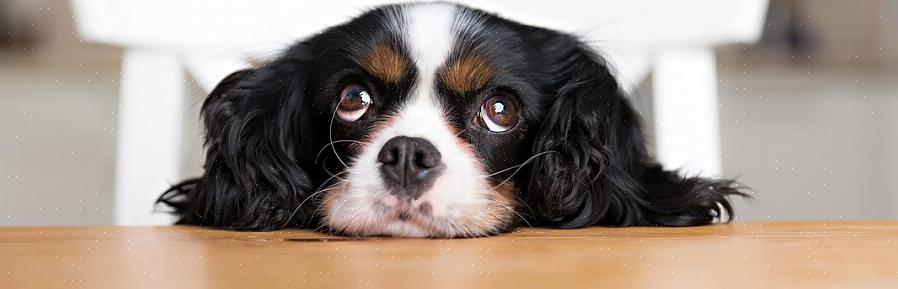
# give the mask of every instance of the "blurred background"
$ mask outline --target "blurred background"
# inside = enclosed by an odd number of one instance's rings
[[[715,48],[719,85],[720,133],[724,176],[734,177],[753,188],[755,201],[737,203],[739,220],[898,219],[898,28],[898,0],[770,0],[762,36],[760,43],[727,45]],[[0,0],[0,225],[84,225],[114,223],[117,120],[123,49],[81,40],[69,2],[61,0]],[[199,175],[202,155],[197,127],[197,109],[205,92],[187,77],[183,135],[181,175],[185,177]],[[632,97],[642,110],[651,110],[649,80]]]

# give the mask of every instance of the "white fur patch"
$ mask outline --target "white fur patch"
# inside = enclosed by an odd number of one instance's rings
[[[485,232],[471,231],[485,226],[463,223],[484,219],[488,208],[495,202],[489,195],[494,193],[486,178],[482,164],[474,153],[473,148],[458,138],[455,131],[449,126],[435,88],[437,70],[445,64],[453,47],[455,29],[453,25],[461,23],[458,18],[457,7],[451,4],[416,4],[402,8],[406,41],[418,73],[418,79],[405,104],[388,125],[375,133],[370,142],[353,161],[345,180],[332,192],[333,198],[325,218],[328,225],[338,231],[359,235],[386,235],[410,237],[480,235]],[[445,168],[428,191],[410,204],[401,204],[387,190],[381,178],[377,156],[383,145],[396,136],[420,137],[429,141],[440,151]],[[413,212],[422,204],[430,206],[430,216],[414,216],[407,221],[398,220],[396,207],[403,206]]]

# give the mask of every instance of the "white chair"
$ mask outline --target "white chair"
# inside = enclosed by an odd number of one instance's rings
[[[169,217],[151,213],[154,200],[167,185],[179,180],[180,151],[185,76],[184,69],[208,91],[228,73],[247,66],[247,59],[272,55],[285,46],[329,26],[341,23],[370,7],[387,1],[365,0],[324,1],[320,2],[280,0],[236,1],[192,0],[120,1],[116,0],[72,0],[78,29],[83,39],[124,47],[120,102],[116,180],[116,223],[124,225],[157,224],[169,222]],[[590,41],[611,61],[627,90],[631,89],[652,71],[656,154],[664,166],[707,175],[719,175],[720,157],[718,123],[717,80],[713,47],[724,43],[755,42],[760,35],[768,0],[697,0],[513,1],[458,1],[526,23],[578,34]]]

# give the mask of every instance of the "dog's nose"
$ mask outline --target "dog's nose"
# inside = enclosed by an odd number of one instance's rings
[[[380,170],[384,181],[395,195],[410,197],[416,199],[431,186],[441,170],[441,155],[437,148],[426,139],[414,137],[400,136],[391,139],[382,147],[378,155],[378,160],[381,164]]]

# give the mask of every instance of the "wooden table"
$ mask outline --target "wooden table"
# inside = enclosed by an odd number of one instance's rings
[[[44,227],[0,228],[0,288],[370,288],[518,288],[527,287],[562,288],[898,288],[898,222],[875,221],[871,222],[819,221],[815,222],[759,222],[687,228],[595,228],[576,230],[525,229],[500,237],[448,240],[379,238],[362,240],[321,235],[313,232],[298,230],[259,233],[233,232],[190,227]]]

